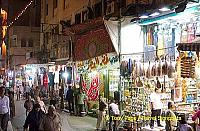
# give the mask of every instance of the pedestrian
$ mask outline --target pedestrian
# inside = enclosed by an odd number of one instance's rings
[[[97,119],[96,130],[100,130],[100,126],[103,120],[104,123],[105,114],[106,114],[105,110],[107,106],[107,103],[103,100],[102,96],[100,96],[99,109],[98,118]]]
[[[15,115],[15,108],[14,95],[13,91],[8,90],[10,91],[8,91],[8,95],[10,102],[10,118],[13,118]]]
[[[27,82],[25,85],[25,98],[28,99],[30,92],[31,89],[29,85],[28,84]]]
[[[50,105],[54,105],[52,106],[56,107],[56,100],[57,94],[54,88],[53,87],[50,93]]]
[[[9,100],[10,101],[8,96],[5,95],[5,88],[6,87],[2,86],[0,88],[0,124],[1,130],[6,131],[7,131],[8,124],[10,112],[10,106],[9,102],[10,104]]]
[[[28,97],[24,104],[24,108],[26,109],[26,117],[28,114],[33,108],[35,102],[34,101],[29,94]]]
[[[0,86],[3,86],[3,76],[1,74],[0,79]]]
[[[41,91],[39,87],[40,86],[36,86],[34,92],[34,97],[36,100],[38,96],[41,97],[42,96]]]
[[[169,102],[168,103],[168,109],[165,113],[165,117],[168,118],[173,118],[169,120],[170,119],[166,119],[166,126],[165,127],[166,131],[172,131],[176,130],[177,125],[177,121],[176,116],[173,111],[174,105],[175,104],[171,101]]]
[[[54,106],[52,105],[50,105],[48,109],[48,112],[42,120],[41,125],[40,123],[39,130],[42,131],[61,131],[61,118],[59,114],[57,112]]]
[[[39,103],[35,103],[37,104],[34,104],[33,109],[29,113],[25,121],[25,123],[23,127],[24,127],[24,131],[39,131],[39,125],[41,124],[42,120],[43,119],[45,115],[43,111],[42,111]]]
[[[20,100],[21,91],[19,86],[17,86],[16,92],[17,96],[17,100]]]
[[[66,98],[68,102],[69,111],[70,113],[74,113],[74,91],[73,91],[71,86],[68,86],[67,95],[66,93]]]
[[[157,122],[157,126],[162,127],[164,127],[160,124],[160,120],[159,118],[161,114],[162,104],[161,100],[161,96],[160,96],[158,88],[155,88],[155,92],[151,93],[150,96],[151,111],[151,118],[155,117],[156,115]],[[155,120],[151,119],[150,124],[150,128],[153,129],[154,127],[154,121]]]
[[[178,116],[180,117],[179,121],[179,125],[176,130],[177,131],[193,131],[193,129],[188,123],[187,125],[186,118],[185,114],[182,114]]]
[[[199,131],[200,129],[200,120],[199,122],[200,118],[200,105],[199,103],[199,108],[194,114],[192,117],[192,120],[195,121],[197,120],[196,126],[196,130]]]
[[[116,103],[118,102],[114,102],[116,101],[112,99],[110,104],[109,105],[109,109],[110,119],[109,126],[109,130],[117,131],[117,129],[118,121],[114,119],[114,117],[118,117],[120,114],[119,107]],[[114,123],[114,124],[112,123],[113,121]],[[113,126],[111,125],[113,124]]]
[[[39,96],[38,95],[35,101],[35,103],[39,103],[42,111],[43,111],[46,115],[47,111],[46,107],[43,101],[41,100]]]
[[[79,90],[78,99],[78,108],[79,112],[78,110],[79,113],[78,113],[81,117],[83,112],[85,113],[84,110],[84,102],[87,98],[85,94],[83,93],[82,89]]]

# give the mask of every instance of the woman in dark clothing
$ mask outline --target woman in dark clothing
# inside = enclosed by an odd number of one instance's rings
[[[28,127],[29,127],[29,131],[39,131],[39,125],[40,125],[43,118],[45,114],[44,113],[41,109],[40,104],[36,103],[38,104],[35,104],[31,112],[30,111],[25,121],[24,127],[24,131],[28,131]]]
[[[12,91],[8,91],[8,96],[10,101],[9,105],[10,103],[10,118],[13,118],[15,115],[15,107],[14,96],[14,92]]]

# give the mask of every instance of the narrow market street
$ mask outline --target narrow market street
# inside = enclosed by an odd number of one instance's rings
[[[82,117],[70,116],[68,113],[64,112],[60,112],[62,120],[62,131],[91,131],[95,130],[96,118],[88,117],[90,116]],[[15,101],[16,107],[16,115],[12,120],[12,125],[13,131],[23,131],[23,126],[25,119],[25,108],[23,107],[24,101],[25,100],[20,100],[22,101]]]

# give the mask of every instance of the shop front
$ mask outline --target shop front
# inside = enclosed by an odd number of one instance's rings
[[[73,80],[72,84],[74,88],[75,94],[75,105],[78,109],[77,105],[78,97],[79,93],[83,91],[87,98],[87,101],[84,101],[84,113],[87,112],[90,114],[95,114],[95,117],[98,109],[99,101],[99,97],[100,95],[106,99],[106,103],[111,95],[114,99],[114,92],[118,90],[119,78],[119,72],[118,57],[113,46],[104,24],[102,17],[92,20],[88,21],[88,22],[69,27],[64,29],[64,34],[68,35],[73,33],[75,35],[71,36],[73,43],[73,50],[72,54],[73,64],[69,64],[69,67],[72,67],[73,72],[72,79]],[[111,87],[109,92],[109,83],[112,79],[113,83],[110,83]],[[75,113],[79,113],[81,111],[75,110]],[[109,77],[111,75],[114,77]]]
[[[100,96],[102,96],[108,103],[109,99],[114,99],[115,95],[114,94],[117,90],[118,92],[119,76],[119,68],[118,70],[119,64],[118,57],[116,53],[108,53],[92,59],[83,61],[77,61],[76,64],[77,72],[76,79],[78,87],[84,91],[86,93],[88,102],[88,108],[89,112],[94,112],[98,111],[99,97]]]
[[[121,85],[120,85],[122,97],[121,100],[123,104],[122,109],[123,122],[122,127],[128,129],[135,129],[152,130],[149,125],[151,118],[150,96],[154,92],[155,88],[159,90],[159,94],[161,98],[162,106],[162,112],[164,113],[168,108],[168,102],[173,101],[176,106],[175,112],[178,114],[186,114],[188,121],[192,126],[194,122],[191,119],[192,113],[197,109],[197,105],[200,103],[199,96],[199,35],[200,31],[199,20],[199,4],[188,4],[188,5],[184,12],[178,13],[173,12],[168,10],[151,13],[153,14],[142,18],[137,22],[126,24],[126,27],[122,22],[121,37],[120,81]],[[112,28],[107,28],[111,36],[114,40],[114,31],[118,32]],[[123,32],[129,25],[134,32],[133,33],[127,32]],[[115,22],[110,23],[106,22],[108,27],[114,27]],[[127,48],[124,46],[129,43],[128,38],[132,36],[131,42]],[[157,127],[155,124],[154,129],[162,130],[165,127]],[[118,42],[113,42],[118,49]],[[165,126],[165,121],[162,121],[161,125]]]

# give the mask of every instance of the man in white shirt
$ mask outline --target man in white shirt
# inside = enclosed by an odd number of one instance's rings
[[[161,116],[161,112],[162,106],[161,97],[159,93],[158,88],[155,88],[155,92],[151,93],[150,97],[151,111],[152,115],[151,113],[151,119],[150,126],[153,130],[154,124],[154,120],[156,117],[157,122],[157,126],[163,127],[160,123],[160,119],[159,117]]]
[[[110,118],[109,126],[109,130],[117,131],[117,129],[118,121],[113,118],[115,117],[119,117],[120,115],[119,107],[115,102],[115,100],[111,100],[111,103],[109,104]],[[114,123],[112,128],[112,120]]]
[[[7,131],[8,122],[9,120],[10,110],[9,101],[9,97],[7,96],[5,96],[5,88],[6,87],[2,86],[0,88],[0,126],[3,131]]]

